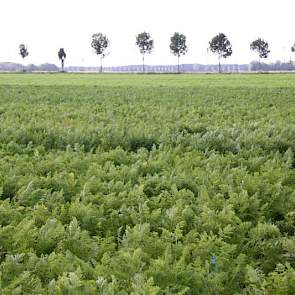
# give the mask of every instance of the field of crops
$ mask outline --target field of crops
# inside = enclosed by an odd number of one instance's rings
[[[98,294],[109,295],[168,295],[172,294],[231,295],[244,294],[295,295],[295,74],[190,75],[0,74],[0,294],[7,295],[33,294],[82,295]]]

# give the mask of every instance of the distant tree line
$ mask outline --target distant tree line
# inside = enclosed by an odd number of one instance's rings
[[[278,61],[271,63],[267,63],[255,61],[248,64],[239,64],[227,63],[222,65],[222,72],[227,73],[231,73],[256,71],[261,71],[265,72],[270,71],[295,71],[295,63],[291,63],[290,61]],[[27,72],[54,72],[61,71],[61,66],[57,67],[55,64],[47,63],[37,65],[31,64],[23,65],[18,63],[6,62],[0,62],[0,72],[13,72],[25,70]],[[214,73],[218,72],[219,64],[192,64],[182,63],[179,67],[179,71],[185,73]],[[138,73],[142,72],[142,64],[129,64],[131,65],[119,66],[106,66],[103,68],[104,72],[133,73]],[[146,73],[178,73],[178,65],[163,65],[159,64],[157,65],[145,65],[145,69]],[[64,66],[64,72],[100,72],[100,65],[98,66]]]
[[[209,46],[207,50],[218,56],[218,72],[222,72],[221,65],[221,61],[231,56],[233,52],[231,43],[224,33],[220,33],[213,37],[209,42]],[[250,43],[250,49],[258,54],[258,62],[251,62],[251,69],[255,69],[256,71],[267,70],[276,70],[279,66],[276,64],[269,64],[261,63],[261,59],[264,59],[268,57],[270,52],[269,45],[266,41],[261,38],[258,38]],[[186,54],[188,50],[186,42],[186,36],[177,32],[175,32],[170,39],[170,52],[177,57],[177,72],[181,72],[180,65],[180,57]],[[95,54],[100,57],[100,72],[103,72],[103,60],[107,54],[107,50],[110,44],[109,40],[106,35],[100,33],[96,33],[92,35],[91,47],[93,48]],[[145,72],[145,57],[153,51],[154,47],[154,41],[149,33],[146,32],[142,32],[137,35],[135,44],[137,45],[142,56],[142,72]],[[58,52],[58,57],[61,63],[61,71],[64,71],[64,66],[66,55],[64,48],[60,48]],[[19,53],[23,59],[29,55],[28,48],[23,44],[19,44]],[[280,64],[280,69],[289,70],[293,70],[293,64],[290,59],[290,63],[284,65]],[[295,53],[295,42],[291,49],[291,53]]]
[[[283,62],[279,61],[278,61],[271,63],[263,63],[258,61],[254,61],[250,63],[250,71],[293,71],[295,70],[295,66],[292,61]]]

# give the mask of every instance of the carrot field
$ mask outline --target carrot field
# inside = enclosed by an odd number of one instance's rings
[[[295,75],[291,74],[186,74],[149,75],[131,74],[0,74],[0,294],[41,294],[166,295],[174,294],[229,295],[248,294],[295,295]]]

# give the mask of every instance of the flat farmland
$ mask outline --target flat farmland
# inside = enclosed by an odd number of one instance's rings
[[[295,74],[210,74],[206,75],[72,74],[0,74],[0,294],[102,294],[106,295],[229,294],[295,294]]]

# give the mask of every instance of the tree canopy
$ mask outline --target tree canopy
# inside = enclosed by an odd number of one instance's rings
[[[259,38],[255,40],[250,44],[250,49],[258,53],[260,59],[261,58],[267,58],[269,53],[270,53],[269,46],[268,42],[267,42],[260,38]]]
[[[27,47],[23,44],[20,44],[19,47],[19,53],[23,59],[24,58],[27,57],[29,54]]]
[[[177,56],[185,55],[188,49],[186,43],[186,36],[177,32],[175,32],[173,36],[170,38],[171,42],[170,45],[170,49],[173,54]]]
[[[140,49],[140,53],[144,54],[148,53],[152,53],[151,52],[154,46],[154,42],[151,38],[150,34],[146,32],[141,32],[143,33],[139,33],[136,37],[136,44],[139,48]]]
[[[218,54],[219,58],[219,59],[224,58],[226,58],[232,55],[232,46],[226,35],[222,33],[219,33],[219,34],[212,38],[212,39],[209,43],[209,49],[210,49],[212,53]]]

